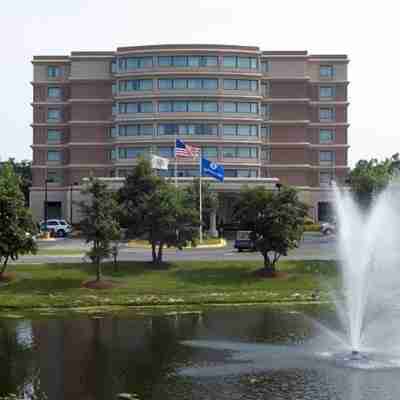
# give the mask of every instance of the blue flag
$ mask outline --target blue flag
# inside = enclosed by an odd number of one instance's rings
[[[208,160],[204,158],[202,158],[201,163],[201,168],[202,176],[204,175],[208,175],[222,182],[224,181],[224,167]]]

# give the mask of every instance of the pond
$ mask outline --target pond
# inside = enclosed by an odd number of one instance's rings
[[[365,400],[395,399],[400,397],[399,369],[377,370],[362,370],[342,367],[336,364],[311,359],[299,361],[295,355],[298,348],[318,334],[318,328],[308,316],[315,316],[336,325],[334,313],[328,306],[283,307],[259,306],[249,307],[216,308],[200,311],[126,312],[106,315],[47,317],[40,316],[29,319],[0,319],[0,397],[15,392],[23,399],[77,400],[114,400],[119,393],[135,393],[140,400],[205,400],[312,399]]]

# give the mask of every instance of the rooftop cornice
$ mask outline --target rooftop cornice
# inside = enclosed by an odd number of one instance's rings
[[[118,47],[117,50],[118,53],[122,53],[136,51],[149,51],[188,50],[197,50],[201,49],[208,50],[215,50],[217,51],[222,50],[245,51],[260,52],[259,47],[253,46],[228,45],[224,44],[161,44],[159,45],[154,45],[132,46],[126,46]]]

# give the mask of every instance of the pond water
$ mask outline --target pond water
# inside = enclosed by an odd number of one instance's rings
[[[219,308],[203,311],[179,313],[168,311],[161,313],[120,313],[112,315],[53,317],[25,319],[0,319],[0,397],[12,393],[18,393],[21,399],[79,400],[114,400],[118,393],[132,393],[142,400],[213,400],[304,399],[371,400],[396,399],[400,397],[400,369],[368,370],[349,368],[317,358],[298,358],[297,351],[321,332],[308,316],[316,316],[332,325],[336,325],[335,314],[327,307],[260,307]]]

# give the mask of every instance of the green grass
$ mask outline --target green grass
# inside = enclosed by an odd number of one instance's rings
[[[57,255],[61,256],[65,255],[66,256],[70,255],[71,256],[77,256],[81,255],[83,256],[85,252],[84,250],[74,249],[40,249],[37,253],[37,255],[44,256],[57,256]]]
[[[289,273],[286,279],[261,279],[253,275],[253,271],[260,267],[260,261],[220,261],[208,262],[198,261],[188,262],[171,262],[166,270],[153,270],[150,263],[136,262],[120,262],[118,272],[114,272],[112,264],[103,264],[104,279],[110,279],[116,283],[116,287],[106,290],[92,290],[80,287],[83,281],[93,279],[95,269],[89,264],[55,264],[29,265],[23,264],[10,266],[10,272],[16,272],[17,280],[7,284],[0,284],[0,308],[22,308],[74,307],[124,305],[136,306],[143,305],[192,305],[297,301],[309,301],[313,292],[320,287],[320,282],[335,281],[336,263],[329,261],[284,261],[279,263],[278,268]]]

